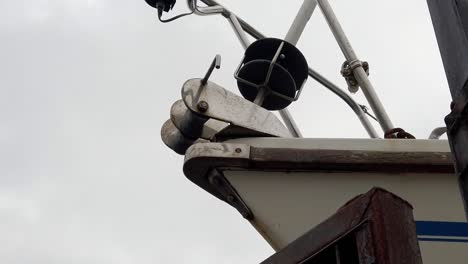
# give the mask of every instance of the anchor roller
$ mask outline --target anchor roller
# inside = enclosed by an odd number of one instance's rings
[[[235,76],[240,91],[243,97],[248,100],[254,102],[268,110],[282,110],[299,98],[303,86],[308,76],[308,64],[302,53],[293,45],[281,39],[269,38],[265,38],[252,43],[246,50],[243,60],[236,71]]]

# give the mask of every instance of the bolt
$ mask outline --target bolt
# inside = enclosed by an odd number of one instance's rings
[[[241,153],[242,151],[242,149],[240,148],[236,148],[235,151],[237,153]]]
[[[282,60],[283,60],[287,57],[283,54],[281,54],[279,58]]]
[[[208,111],[209,107],[209,105],[206,101],[202,101],[198,103],[197,108],[200,112],[204,113],[204,112]]]

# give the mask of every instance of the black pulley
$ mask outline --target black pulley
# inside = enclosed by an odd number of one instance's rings
[[[260,101],[260,105],[269,110],[280,110],[285,108],[297,99],[304,84],[308,76],[308,65],[306,60],[300,51],[293,45],[283,40],[271,38],[265,38],[257,41],[251,44],[247,49],[243,60],[238,70],[235,74],[240,92],[248,100],[254,102],[261,90],[264,96]]]

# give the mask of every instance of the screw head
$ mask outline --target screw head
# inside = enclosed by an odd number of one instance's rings
[[[209,105],[206,101],[202,101],[198,103],[197,108],[200,112],[204,113],[204,112],[208,111],[209,107]]]
[[[242,151],[242,149],[240,148],[236,148],[235,151],[237,153],[241,153]]]

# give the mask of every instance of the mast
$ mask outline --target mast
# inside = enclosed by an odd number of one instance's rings
[[[440,50],[451,94],[453,101],[450,106],[451,112],[445,119],[448,131],[447,133],[451,147],[457,172],[459,176],[460,187],[465,204],[465,208],[468,216],[468,0],[427,0]]]

